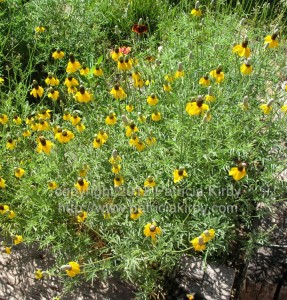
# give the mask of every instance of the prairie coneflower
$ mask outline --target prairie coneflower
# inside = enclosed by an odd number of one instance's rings
[[[133,121],[131,121],[128,125],[127,127],[126,125],[126,135],[127,137],[131,137],[133,133],[137,132],[139,131],[137,127]]]
[[[75,98],[78,102],[82,103],[86,103],[90,102],[92,97],[91,98],[91,94],[87,91],[85,90],[84,86],[80,86],[79,91],[75,94]]]
[[[40,98],[42,97],[44,93],[44,89],[40,86],[39,85],[37,81],[35,80],[33,80],[32,88],[33,86],[31,93],[30,91],[30,95],[31,95],[35,98]]]
[[[55,139],[62,144],[65,143],[63,144],[70,142],[74,137],[74,136],[73,132],[72,132],[68,130],[61,130],[61,132],[57,133],[56,132]]]
[[[191,241],[191,243],[195,251],[202,251],[206,249],[206,245],[204,244],[204,240],[202,236],[200,236],[196,238]]]
[[[8,121],[9,120],[7,115],[5,114],[0,114],[0,123],[3,125],[5,125]]]
[[[270,114],[271,111],[273,107],[272,108],[272,104],[273,104],[275,100],[274,99],[270,99],[267,104],[262,104],[258,107],[263,111],[264,114]]]
[[[150,94],[152,95],[148,96],[147,101],[148,105],[153,106],[157,105],[158,101],[159,101],[156,95],[154,94]]]
[[[136,220],[143,214],[143,210],[140,208],[132,208],[131,210],[130,217],[131,219]]]
[[[210,102],[212,102],[216,100],[216,98],[213,94],[213,91],[211,86],[209,86],[208,89],[208,93],[205,97],[205,101]]]
[[[9,247],[5,247],[5,253],[9,255],[11,254],[11,249],[13,248]]]
[[[38,281],[39,280],[43,278],[43,273],[41,269],[37,269],[35,272],[35,277]]]
[[[49,86],[56,86],[60,84],[60,83],[59,79],[56,78],[52,75],[54,74],[50,72],[49,71],[48,76],[45,80],[45,83]]]
[[[242,103],[239,104],[240,107],[245,111],[247,111],[249,108],[248,100],[248,96],[245,96],[243,99]]]
[[[89,73],[90,69],[85,65],[84,64],[80,70],[80,75],[85,76],[87,76]]]
[[[95,70],[94,68],[93,74],[98,77],[103,76],[103,70],[98,66],[100,65],[96,65]]]
[[[169,81],[165,81],[163,85],[163,90],[166,92],[171,92],[172,90],[172,88],[168,82]]]
[[[197,101],[189,102],[187,103],[186,108],[187,113],[191,116],[198,115],[209,109],[209,107],[208,105],[203,103],[204,102],[202,96],[198,96],[198,97]]]
[[[130,103],[126,105],[126,110],[130,113],[134,110],[134,106]]]
[[[156,240],[156,236],[160,235],[161,234],[161,230],[160,227],[157,226],[156,222],[151,222],[153,223],[149,223],[144,226],[144,230],[143,232],[146,237],[150,237],[153,239],[151,240]]]
[[[156,122],[161,120],[161,113],[156,111],[157,112],[152,113],[151,118],[152,120]]]
[[[98,137],[96,136],[94,140],[93,141],[93,148],[98,149],[96,148],[100,148],[103,144],[102,140]]]
[[[105,122],[107,125],[111,125],[111,126],[115,124],[117,121],[116,114],[114,112],[110,112],[108,116],[106,117]]]
[[[69,88],[72,88],[79,85],[79,84],[78,80],[73,77],[74,76],[69,75],[65,80],[64,84]]]
[[[210,84],[209,74],[207,72],[201,79],[200,77],[199,84],[205,87],[208,87]]]
[[[182,63],[180,61],[178,64],[178,69],[175,74],[174,77],[175,78],[180,78],[184,76],[184,72]]]
[[[119,85],[120,84],[116,84],[112,89],[110,92],[110,94],[112,94],[114,98],[114,99],[118,99],[122,100],[126,98],[127,96],[127,95],[124,91]]]
[[[149,177],[145,180],[144,185],[146,187],[147,187],[151,188],[156,186],[156,183],[153,177],[151,176],[147,176]]]
[[[64,111],[63,120],[68,121],[70,121],[72,117],[70,113],[68,113],[70,112],[66,110]]]
[[[35,32],[38,33],[42,33],[46,30],[45,27],[41,26],[38,26],[35,28]]]
[[[271,48],[277,48],[279,44],[277,39],[278,35],[278,30],[274,30],[276,31],[271,35],[266,36],[264,40],[264,44],[268,44],[268,47]]]
[[[103,144],[107,142],[108,138],[108,134],[103,130],[101,129],[97,135],[97,138],[99,138]]]
[[[81,223],[85,221],[87,217],[87,212],[85,211],[83,211],[79,213],[76,217],[78,223]]]
[[[13,123],[17,125],[21,125],[22,123],[22,119],[17,115],[16,114],[13,118]]]
[[[203,237],[204,243],[208,242],[214,238],[215,236],[215,230],[213,229],[208,229],[210,230],[205,230],[201,235],[202,239]]]
[[[144,196],[145,192],[144,189],[140,188],[142,187],[137,187],[139,188],[136,188],[134,192],[134,196],[142,196],[140,197]]]
[[[24,240],[22,235],[17,235],[15,236],[13,241],[15,245],[22,243],[23,241]]]
[[[59,97],[59,91],[53,88],[50,88],[48,91],[48,98],[53,99],[51,100],[57,101]]]
[[[135,148],[138,143],[139,141],[138,135],[137,137],[136,133],[133,133],[129,142],[130,146],[135,146]]]
[[[174,170],[173,175],[174,179],[174,183],[176,183],[180,181],[188,176],[186,170],[184,168],[181,168]]]
[[[249,75],[251,74],[253,69],[252,67],[250,58],[249,58],[244,62],[245,63],[241,65],[240,70],[243,75]]]
[[[8,137],[6,145],[6,149],[10,150],[14,150],[16,147],[16,140],[14,140],[10,137]]]
[[[78,190],[80,193],[87,192],[89,186],[89,182],[86,180],[80,177],[79,177],[76,184],[75,185],[75,186]]]
[[[67,275],[70,277],[74,277],[79,274],[80,274],[80,265],[76,262],[72,261],[67,264],[69,265],[65,265],[61,267],[61,270],[66,271]]]
[[[232,50],[233,52],[238,54],[240,57],[244,57],[243,56],[247,58],[250,56],[251,52],[249,47],[248,46],[248,38],[246,35],[242,43],[234,46]]]
[[[81,122],[77,124],[76,127],[77,131],[82,132],[86,129],[86,126],[82,123]]]
[[[237,166],[239,167],[234,167],[229,171],[229,175],[233,177],[234,180],[238,181],[245,177],[246,175],[246,171],[245,169],[247,165],[246,163],[241,163]]]
[[[37,130],[40,131],[45,131],[50,130],[50,127],[48,122],[42,118],[39,118],[39,121]]]
[[[46,120],[51,118],[51,110],[49,109],[43,109],[38,113],[37,117],[39,118],[43,118],[42,119]]]
[[[10,211],[10,207],[7,205],[0,205],[0,214],[3,215]]]
[[[119,47],[115,47],[114,51],[111,52],[111,56],[114,61],[117,62],[120,57],[124,55],[122,54],[124,53],[120,52]]]
[[[27,129],[25,129],[22,133],[23,138],[24,137],[28,137],[31,136],[31,132]]]
[[[120,172],[121,168],[122,167],[118,164],[114,164],[112,167],[111,171],[113,172],[111,173],[118,174]]]
[[[285,103],[281,108],[280,110],[284,113],[286,114],[287,112],[287,106]]]
[[[112,155],[110,159],[109,160],[110,163],[113,164],[118,163],[122,161],[122,159],[118,153],[118,152],[115,148],[112,152]]]
[[[39,139],[38,145],[36,150],[39,154],[40,153],[44,152],[46,154],[50,154],[51,150],[54,145],[51,141],[47,140],[42,136],[40,136]]]
[[[121,186],[124,182],[124,180],[123,176],[116,174],[114,178],[114,186],[117,187]]]
[[[200,4],[198,0],[195,4],[195,8],[193,10],[192,8],[191,15],[192,15],[196,17],[198,17],[202,16],[202,12],[199,8]]]
[[[57,189],[58,188],[58,184],[54,181],[48,181],[48,189],[53,190]]]
[[[152,145],[156,144],[156,139],[150,132],[150,134],[146,139],[146,143],[148,146],[152,146]]]
[[[68,64],[66,68],[66,72],[69,73],[73,73],[77,71],[77,70],[81,68],[81,63],[80,65],[79,61],[75,60],[75,58],[73,54],[71,53],[69,57],[69,61]]]
[[[57,49],[57,50],[53,52],[52,56],[55,60],[60,59],[62,59],[65,55],[65,53],[59,49]]]
[[[80,123],[81,119],[81,118],[82,117],[78,116],[77,112],[73,112],[72,117],[71,115],[70,120],[71,124],[75,126]]]
[[[2,189],[6,188],[6,182],[4,178],[0,177],[0,188],[4,188]]]
[[[216,82],[219,83],[223,82],[224,78],[225,77],[223,71],[222,72],[222,67],[220,64],[217,69],[210,71],[210,73],[211,77],[215,78]]]
[[[145,149],[145,145],[143,141],[140,139],[138,139],[137,143],[134,144],[136,145],[134,145],[138,151],[143,151]]]
[[[26,171],[22,168],[16,168],[15,167],[14,172],[15,177],[20,178],[24,176],[25,172]]]

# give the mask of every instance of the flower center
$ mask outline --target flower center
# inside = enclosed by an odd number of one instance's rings
[[[156,228],[156,226],[155,225],[151,225],[149,228],[151,232],[155,232]]]

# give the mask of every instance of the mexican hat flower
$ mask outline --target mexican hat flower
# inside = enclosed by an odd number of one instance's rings
[[[159,101],[156,95],[154,94],[150,94],[152,95],[148,96],[147,101],[148,105],[153,106],[157,105],[158,101]]]
[[[176,183],[180,181],[188,176],[186,170],[184,168],[181,168],[174,170],[173,175],[174,179],[174,183]]]
[[[114,99],[118,99],[122,100],[126,98],[127,96],[127,95],[124,91],[119,85],[120,84],[116,84],[112,89],[110,92],[111,95],[113,95]]]
[[[192,8],[191,15],[192,15],[196,17],[198,17],[202,16],[202,12],[199,8],[200,4],[198,0],[195,4],[195,8],[193,10]]]
[[[203,237],[204,243],[210,242],[208,241],[212,240],[215,236],[215,230],[213,229],[208,229],[210,230],[205,230],[201,235],[202,239]]]
[[[73,112],[73,113],[69,120],[73,126],[75,126],[80,123],[81,119],[80,115],[79,117],[77,113],[78,112]]]
[[[66,271],[67,275],[70,277],[74,277],[79,274],[80,274],[80,265],[76,262],[72,261],[67,264],[69,265],[65,265],[61,267],[61,270]]]
[[[198,96],[198,97],[197,101],[188,102],[186,106],[186,110],[189,115],[191,116],[198,115],[209,109],[209,107],[206,103],[205,105],[202,96]]]
[[[220,64],[217,69],[210,71],[210,73],[211,77],[215,78],[216,82],[219,83],[223,82],[225,76],[222,70],[222,66]]]
[[[42,118],[39,118],[39,121],[37,129],[39,131],[46,131],[50,130],[50,126],[48,122]]]
[[[78,223],[82,223],[86,220],[87,216],[88,215],[86,211],[83,211],[79,213],[76,217]]]
[[[161,231],[160,227],[157,226],[156,222],[151,222],[153,223],[149,223],[144,226],[144,228],[143,232],[146,237],[150,237],[153,239],[151,240],[156,240],[156,237],[161,234],[162,231]]]
[[[39,85],[37,81],[35,80],[33,80],[32,88],[33,86],[31,93],[30,91],[30,95],[31,95],[35,98],[40,98],[42,97],[44,93],[44,89],[40,86]]]
[[[247,164],[243,162],[238,165],[238,167],[234,167],[229,171],[229,175],[233,177],[234,180],[238,181],[245,177],[246,175],[246,169],[245,169],[247,165]]]
[[[131,219],[135,220],[139,219],[142,214],[143,214],[143,210],[140,208],[132,208],[131,210],[130,217]]]
[[[275,100],[274,99],[270,99],[267,104],[262,104],[258,107],[263,111],[264,114],[270,114],[271,111],[273,107],[272,108],[272,104],[273,104]]]
[[[71,53],[69,57],[69,61],[67,66],[66,68],[66,72],[69,73],[73,73],[80,69],[81,68],[81,64],[77,61],[72,53]]]
[[[14,172],[15,177],[20,178],[24,176],[25,172],[26,171],[22,168],[16,168],[15,167]]]
[[[112,155],[110,159],[109,160],[110,163],[113,164],[118,163],[122,161],[122,159],[118,153],[118,152],[115,148],[112,152]]]
[[[139,139],[136,133],[133,133],[129,142],[130,146],[136,146],[138,144],[139,140]]]
[[[103,144],[103,143],[102,139],[97,136],[96,136],[94,140],[93,141],[93,148],[98,149],[96,148],[100,148]]]
[[[99,138],[103,144],[107,142],[108,138],[108,134],[103,130],[102,129],[98,132],[97,137],[98,138]]]
[[[277,39],[278,35],[278,30],[274,30],[276,31],[271,35],[266,36],[264,40],[264,44],[267,44],[269,48],[277,48],[279,44]]]
[[[252,73],[253,69],[252,67],[250,58],[249,58],[241,65],[240,70],[243,75],[250,75]]]
[[[3,190],[6,186],[6,182],[4,178],[0,177],[0,188],[3,188]]]
[[[75,186],[80,193],[86,192],[88,191],[89,183],[87,180],[80,177],[79,177],[76,184],[75,185]]]
[[[38,145],[36,150],[39,154],[40,153],[44,152],[46,154],[50,154],[51,151],[54,145],[51,141],[47,140],[42,136],[40,136],[39,139]]]
[[[84,86],[80,86],[79,89],[79,91],[75,94],[75,98],[78,102],[82,103],[86,103],[90,102],[92,98],[91,94],[87,91],[85,90]]]
[[[145,180],[144,185],[146,187],[152,188],[156,186],[156,183],[153,177],[151,176],[147,176],[149,177]]]
[[[60,59],[62,59],[65,55],[65,53],[59,49],[57,49],[57,50],[53,52],[52,56],[55,60]]]
[[[233,52],[238,54],[241,57],[245,56],[243,57],[248,58],[250,56],[251,52],[249,47],[248,46],[248,38],[246,35],[242,43],[234,46],[232,50]]]
[[[16,245],[22,243],[23,241],[24,240],[22,235],[16,235],[13,240],[14,244]]]
[[[45,109],[41,110],[37,116],[39,118],[43,118],[44,120],[52,118],[51,117],[51,110],[49,109]]]
[[[63,120],[68,121],[70,121],[72,117],[70,113],[68,113],[70,112],[66,110],[64,111]]]
[[[126,110],[130,113],[134,110],[134,106],[130,103],[126,105]]]
[[[77,131],[79,132],[83,132],[86,128],[86,126],[82,123],[81,122],[77,124],[76,127]]]
[[[206,249],[206,245],[204,244],[204,240],[202,236],[200,236],[196,238],[191,241],[191,243],[195,251],[202,251]]]

